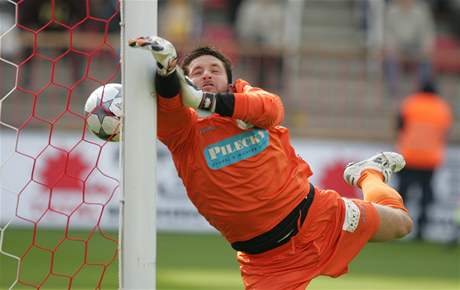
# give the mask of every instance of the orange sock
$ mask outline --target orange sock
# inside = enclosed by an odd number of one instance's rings
[[[376,170],[368,169],[363,172],[357,184],[361,188],[363,192],[364,200],[387,206],[394,208],[401,209],[408,212],[404,205],[402,198],[398,192],[384,182],[384,178],[382,174]]]

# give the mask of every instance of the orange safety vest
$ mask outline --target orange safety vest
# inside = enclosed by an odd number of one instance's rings
[[[404,125],[400,131],[397,142],[397,147],[406,160],[407,167],[422,169],[433,169],[439,166],[442,162],[444,158],[445,145],[447,132],[452,123],[452,114],[449,105],[442,99],[436,95],[428,93],[418,93],[408,97],[401,105],[401,115]]]

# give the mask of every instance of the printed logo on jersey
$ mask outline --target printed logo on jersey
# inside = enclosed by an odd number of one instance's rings
[[[205,157],[209,168],[216,170],[256,155],[265,149],[269,143],[269,135],[267,130],[258,129],[254,129],[210,145],[205,148],[204,151]]]

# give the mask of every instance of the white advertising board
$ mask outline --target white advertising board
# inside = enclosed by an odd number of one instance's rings
[[[6,135],[3,131],[0,142],[1,161],[0,174],[0,188],[1,192],[0,205],[0,223],[16,225],[38,225],[51,227],[64,226],[68,223],[70,227],[93,227],[99,224],[102,228],[111,229],[118,227],[119,186],[118,182],[119,170],[119,155],[117,143],[83,142],[80,135],[61,135],[51,136],[35,133],[18,137],[12,132]],[[294,140],[293,144],[300,156],[309,163],[314,173],[310,181],[320,188],[331,188],[348,197],[361,197],[360,191],[346,184],[342,178],[343,167],[349,162],[363,159],[381,151],[393,150],[390,144],[381,144],[308,140]],[[157,147],[158,152],[157,165],[158,172],[157,223],[158,230],[171,231],[214,231],[204,218],[200,216],[187,197],[181,181],[178,177],[169,153],[160,142]],[[453,235],[454,227],[452,222],[454,210],[459,206],[460,196],[460,147],[452,147],[448,149],[446,163],[435,176],[434,185],[436,196],[435,202],[430,208],[431,222],[427,238],[434,240],[447,240]],[[413,216],[418,215],[416,202],[409,202],[408,206]],[[415,201],[419,198],[419,192],[414,190],[413,195]]]

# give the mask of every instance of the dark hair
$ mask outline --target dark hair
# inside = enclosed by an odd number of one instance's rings
[[[190,74],[189,73],[189,66],[192,61],[197,58],[204,55],[210,55],[220,60],[223,64],[226,71],[227,76],[228,80],[228,83],[232,83],[232,65],[230,60],[220,51],[216,48],[211,46],[202,46],[195,49],[185,56],[182,62],[182,67],[186,75]]]

